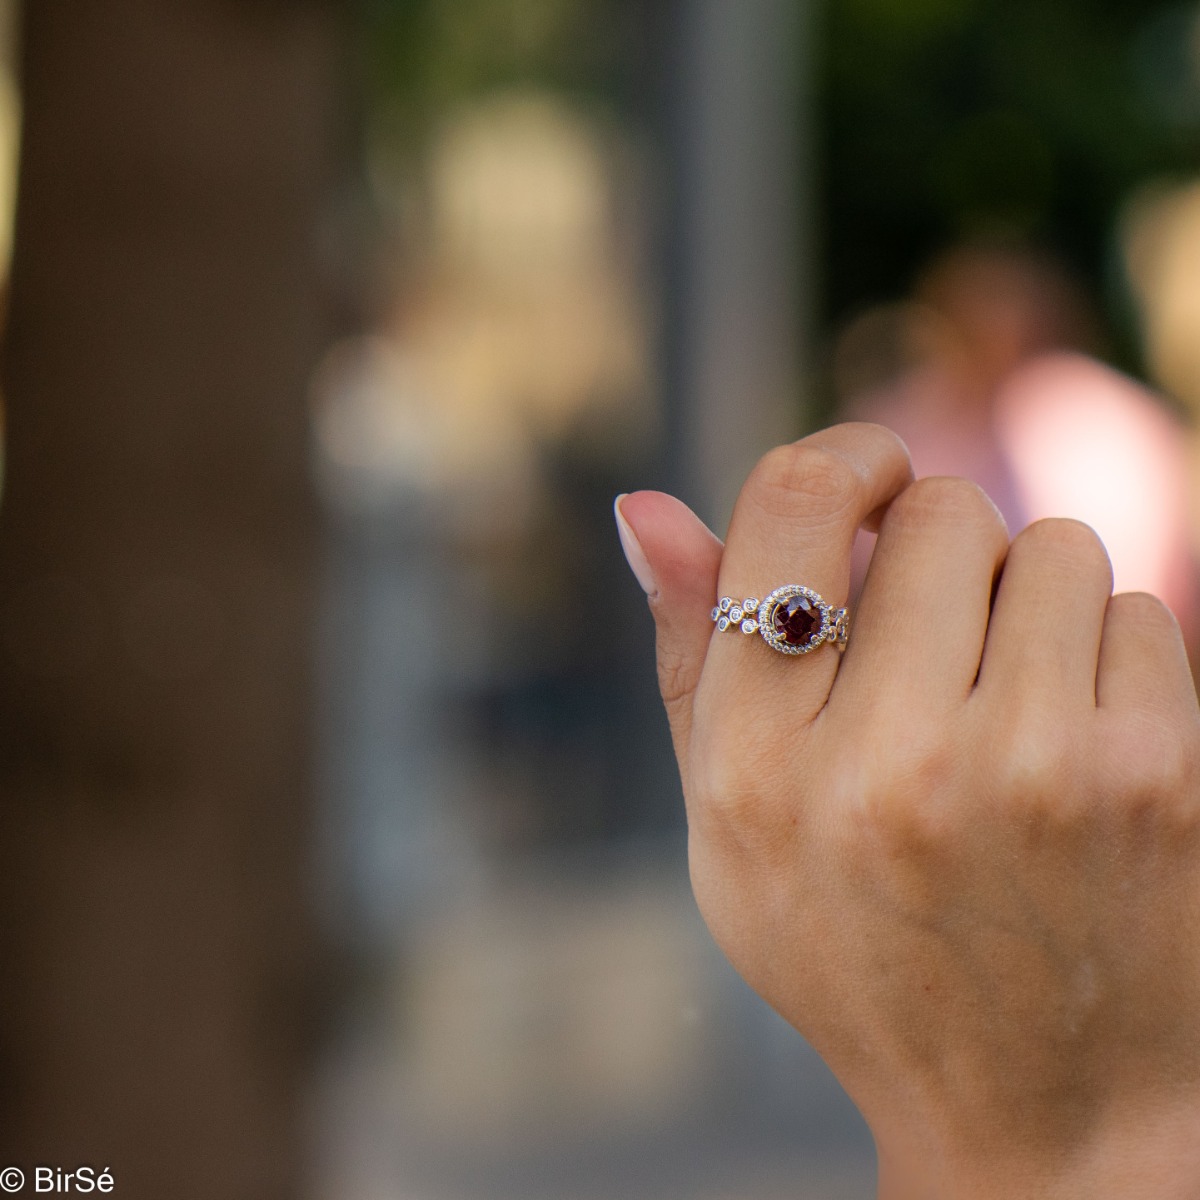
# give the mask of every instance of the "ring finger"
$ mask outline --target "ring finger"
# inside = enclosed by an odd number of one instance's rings
[[[896,500],[883,521],[855,619],[854,637],[838,676],[830,703],[830,713],[847,705],[858,719],[871,706],[889,705],[927,712],[966,698],[975,681],[987,631],[992,587],[1009,545],[1004,519],[978,486],[958,478],[928,478],[917,481]]]
[[[979,676],[978,694],[983,701],[1019,698],[1035,711],[1059,711],[1064,705],[1091,708],[1096,704],[1097,669],[1105,612],[1112,589],[1112,569],[1102,542],[1090,528],[1078,521],[1054,518],[1036,522],[1017,536],[1008,553],[991,618]]]
[[[722,558],[719,585],[722,596],[764,598],[781,585],[796,584],[813,590],[832,606],[844,605],[848,588],[850,553],[855,533],[874,512],[886,506],[913,479],[907,451],[895,434],[880,426],[852,422],[823,430],[801,441],[770,452],[755,468],[738,498]],[[838,654],[829,646],[799,660],[770,650],[760,638],[721,633],[712,639],[696,699],[699,717],[710,703],[722,710],[761,701],[763,683],[769,680],[774,701],[786,709],[790,726],[810,720],[825,704],[837,667]]]

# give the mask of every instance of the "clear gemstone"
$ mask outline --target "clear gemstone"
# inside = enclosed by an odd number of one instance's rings
[[[721,611],[719,607],[714,607],[711,614],[711,618],[713,621],[717,621],[721,615]]]
[[[730,622],[728,618],[724,616],[721,616],[717,623],[718,632],[724,632],[729,628]]]
[[[752,619],[742,620],[741,629],[744,634],[752,634],[758,631],[758,622]]]
[[[719,603],[720,610],[724,613],[728,613],[733,603],[731,597],[723,597]]]
[[[743,600],[742,607],[745,612],[751,612],[758,609],[761,603],[760,599],[753,597],[748,597]]]
[[[743,611],[740,605],[734,604],[729,612],[730,621],[735,623],[740,622],[743,618]]]
[[[800,647],[808,644],[819,633],[822,623],[821,610],[805,596],[795,596],[777,601],[771,616],[773,631],[789,645]]]

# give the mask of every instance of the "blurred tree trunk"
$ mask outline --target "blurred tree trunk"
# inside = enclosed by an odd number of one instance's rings
[[[0,1163],[110,1166],[122,1197],[283,1197],[297,1191],[298,1127],[313,956],[305,902],[309,811],[309,655],[314,539],[307,461],[306,381],[330,329],[316,260],[335,170],[342,23],[331,5],[290,0],[32,0],[26,6],[23,61],[25,132],[8,329],[3,357],[8,453],[0,539]]]

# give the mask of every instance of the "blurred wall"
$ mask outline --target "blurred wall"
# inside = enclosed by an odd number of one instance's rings
[[[801,360],[809,334],[814,266],[811,191],[812,142],[807,101],[813,5],[782,0],[750,0],[734,5],[718,0],[679,0],[671,45],[677,73],[671,101],[677,199],[671,233],[675,273],[670,299],[669,448],[680,488],[702,516],[722,530],[745,475],[766,450],[801,433],[805,382]]]

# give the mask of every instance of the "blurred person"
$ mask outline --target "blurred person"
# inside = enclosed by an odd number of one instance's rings
[[[692,888],[713,936],[748,983],[814,1045],[860,1108],[877,1142],[880,1200],[1149,1197],[1186,1200],[1200,1194],[1200,933],[1200,713],[1178,624],[1161,601],[1143,593],[1112,594],[1113,571],[1096,533],[1076,520],[1038,520],[1011,540],[996,506],[963,478],[914,479],[904,443],[882,426],[849,423],[768,453],[742,488],[724,546],[677,499],[649,491],[617,498],[619,536],[656,621],[659,676],[687,801]],[[880,532],[848,641],[845,634],[852,540],[865,522]]]
[[[1149,390],[1083,353],[1095,345],[1094,322],[1082,293],[1054,258],[1016,245],[976,243],[951,248],[919,277],[911,303],[867,313],[842,333],[835,370],[848,414],[890,427],[908,444],[917,475],[963,475],[985,488],[1014,532],[1045,516],[1072,516],[1094,527],[1106,543],[1119,589],[1148,591],[1163,598],[1178,616],[1192,645],[1196,634],[1197,586],[1189,526],[1190,490],[1186,429]],[[869,550],[865,544],[856,552],[855,577],[861,583]]]

